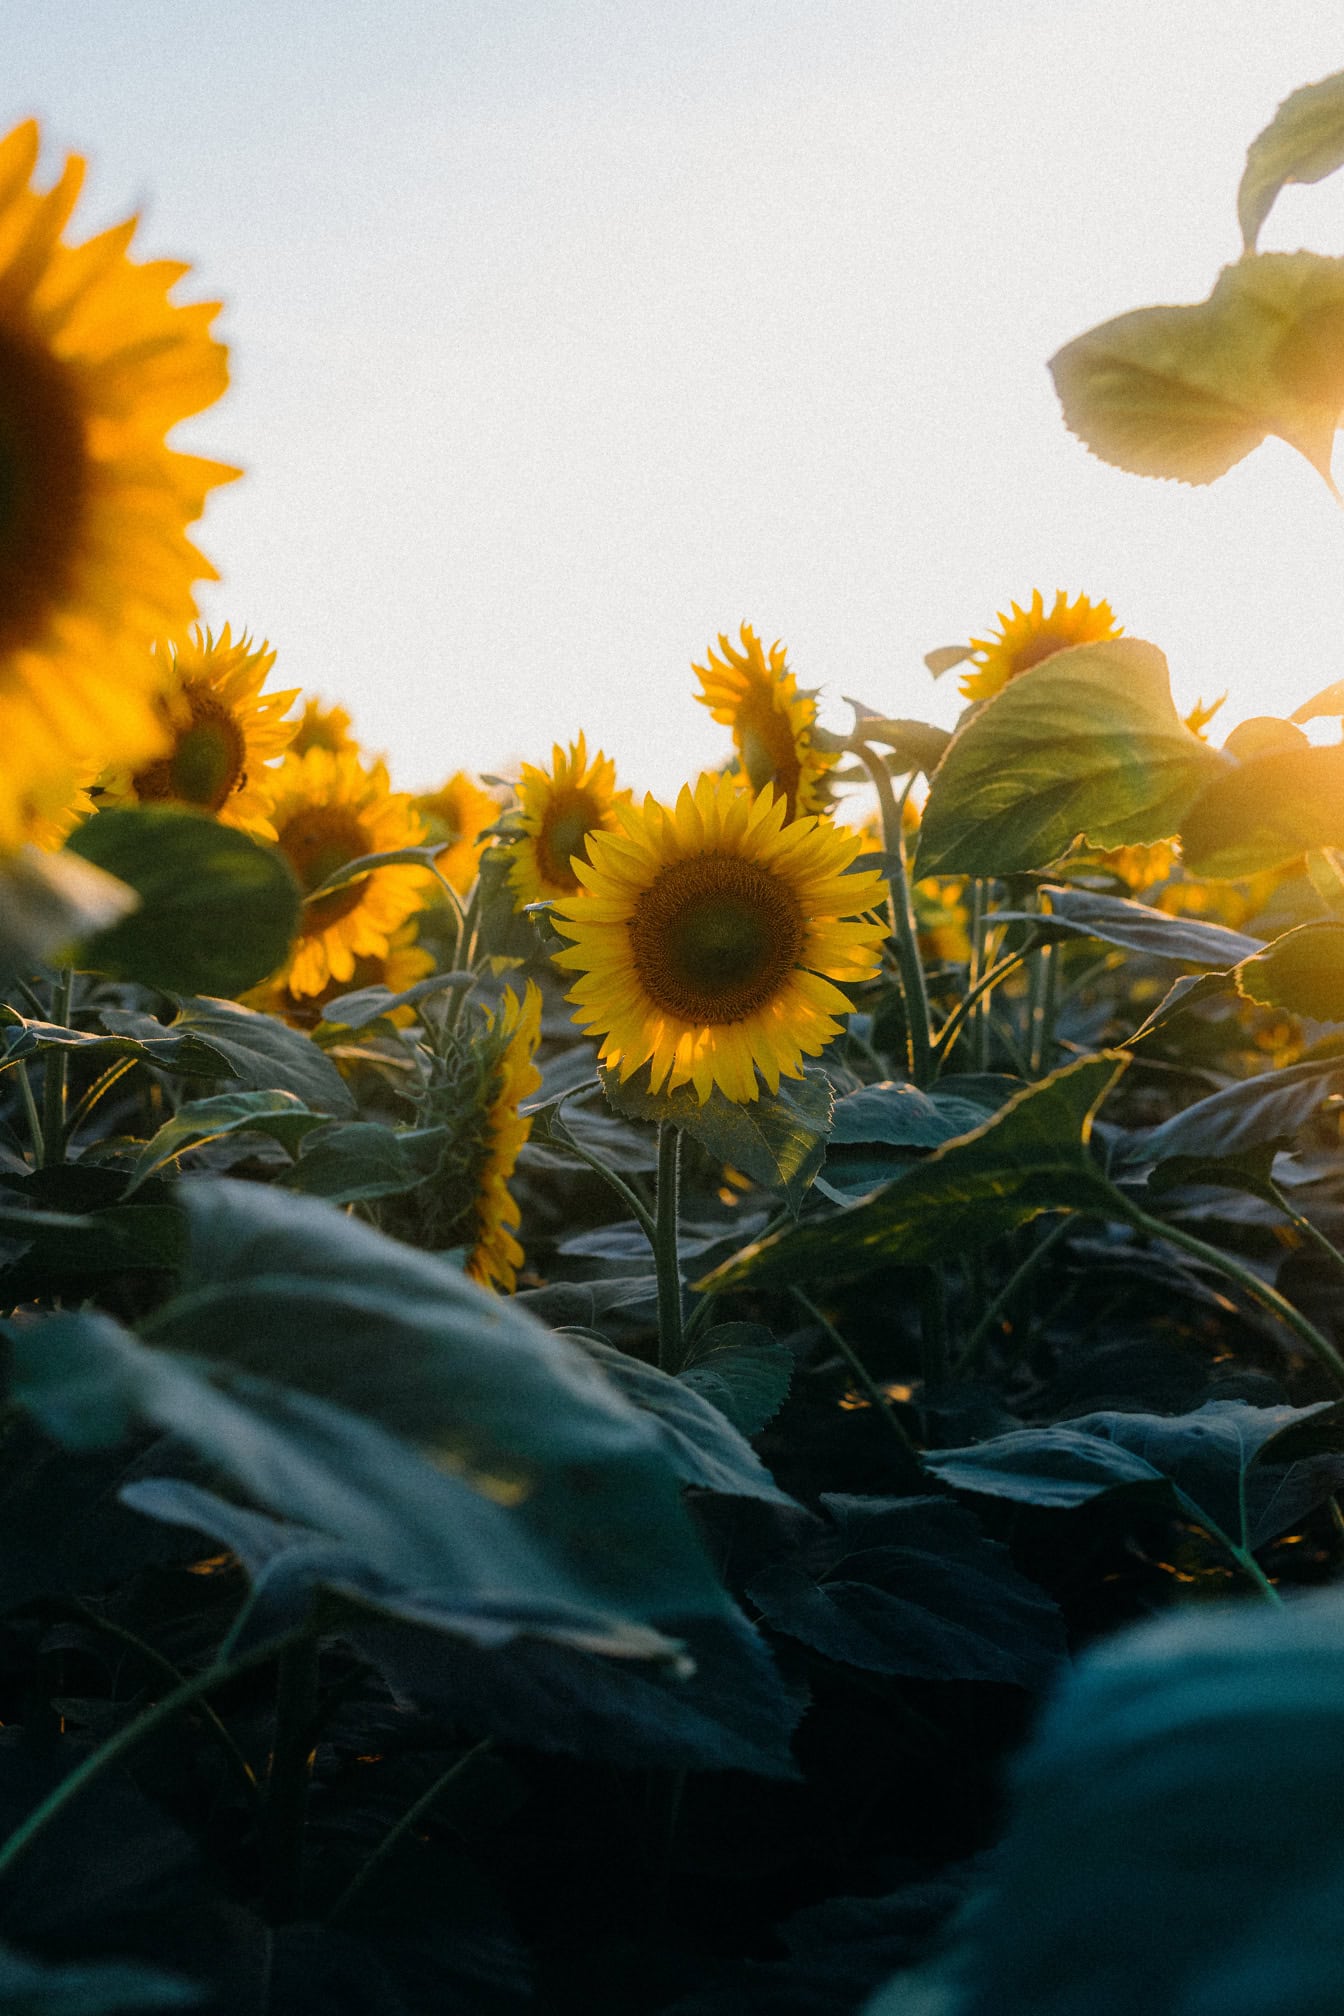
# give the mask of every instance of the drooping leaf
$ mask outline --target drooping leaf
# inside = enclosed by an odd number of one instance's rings
[[[399,1130],[372,1121],[334,1122],[306,1136],[295,1165],[280,1178],[287,1188],[342,1204],[404,1193],[433,1176],[452,1137],[447,1127]]]
[[[692,1359],[677,1376],[678,1381],[710,1402],[745,1436],[754,1437],[770,1422],[787,1397],[792,1379],[793,1361],[790,1351],[761,1324],[727,1323],[707,1329],[697,1343]]]
[[[1344,1930],[1332,1905],[1344,1880],[1344,1833],[1336,1782],[1344,1763],[1344,1601],[1335,1590],[1303,1597],[1283,1610],[1243,1604],[1187,1609],[1111,1640],[1085,1656],[1058,1694],[1013,1775],[1013,1814],[991,1877],[951,1933],[945,1958],[916,1975],[899,1976],[869,2005],[864,2016],[1125,2016],[1137,2009],[1150,2016],[1324,2016],[1344,2004]]]
[[[1079,935],[1093,937],[1140,955],[1179,962],[1219,972],[1261,951],[1261,941],[1223,926],[1191,917],[1171,916],[1144,903],[1078,889],[1046,885],[1038,892],[1049,901],[1050,920]]]
[[[308,1131],[326,1124],[324,1116],[312,1113],[292,1094],[282,1091],[266,1092],[237,1091],[184,1103],[144,1146],[132,1169],[132,1188],[189,1148],[242,1131],[256,1131],[278,1141],[293,1153]]]
[[[179,994],[234,994],[259,982],[283,963],[298,921],[300,894],[294,875],[282,853],[208,816],[168,806],[137,806],[102,810],[71,835],[66,850],[115,876],[134,890],[140,904],[132,914],[83,941],[76,962],[93,970]]]
[[[974,1132],[942,1145],[913,1169],[861,1203],[752,1243],[697,1285],[714,1292],[745,1283],[798,1282],[818,1274],[853,1276],[890,1264],[921,1264],[980,1248],[1047,1210],[1079,1210],[1113,1214],[1117,1198],[1088,1149],[1093,1116],[1129,1060],[1112,1053],[1070,1064],[1018,1095]]]
[[[924,655],[924,663],[934,678],[939,678],[974,655],[970,644],[958,644],[935,648]]]
[[[1238,965],[1235,976],[1239,993],[1248,1000],[1285,1009],[1291,1013],[1322,1021],[1344,1021],[1344,922],[1325,920],[1306,924],[1284,934]]]
[[[932,1149],[981,1125],[996,1108],[989,1101],[967,1097],[936,1085],[926,1092],[907,1082],[886,1081],[867,1085],[837,1101],[830,1140],[832,1147],[873,1143],[909,1148]]]
[[[671,1466],[684,1483],[722,1495],[754,1498],[787,1506],[794,1502],[778,1487],[748,1441],[727,1418],[696,1386],[619,1350],[592,1333],[576,1333],[585,1351],[631,1403],[645,1411],[656,1423]]]
[[[50,853],[28,846],[0,861],[0,981],[46,962],[52,962],[81,940],[111,928],[137,906],[137,893],[119,878],[69,852]]]
[[[774,1626],[834,1660],[870,1671],[933,1680],[970,1680],[1029,1686],[1041,1683],[1064,1654],[1064,1626],[1054,1601],[1013,1567],[1007,1549],[985,1538],[971,1514],[944,1498],[874,1499],[823,1494],[822,1503],[832,1524],[807,1538],[795,1553],[757,1572],[747,1593]]]
[[[1290,183],[1309,184],[1322,180],[1344,164],[1344,72],[1339,72],[1296,90],[1281,103],[1269,125],[1251,143],[1237,198],[1238,217],[1246,250],[1253,253],[1260,230],[1282,188]]]
[[[1179,828],[1186,867],[1195,875],[1232,880],[1286,864],[1309,850],[1344,846],[1344,744],[1261,755],[1215,775],[1187,810]]]
[[[1270,1143],[1289,1145],[1344,1076],[1344,1059],[1324,1058],[1290,1066],[1233,1084],[1183,1109],[1155,1128],[1123,1137],[1117,1144],[1118,1155],[1129,1163],[1158,1162],[1174,1156],[1221,1159],[1260,1149]]]
[[[1007,685],[959,727],[931,783],[920,831],[916,875],[944,874],[997,875],[1042,867],[1064,855],[1080,835],[1099,848],[1154,841],[1176,833],[1187,810],[1224,761],[1188,730],[1172,703],[1166,659],[1156,647],[1136,639],[1122,638],[1060,650]]]
[[[1223,269],[1208,300],[1197,304],[1144,308],[1122,315],[1073,340],[1055,355],[1050,366],[1068,427],[1100,458],[1135,473],[1203,485],[1219,477],[1273,433],[1298,450],[1329,483],[1333,438],[1344,396],[1344,261],[1303,251],[1289,254],[1252,254]]]
[[[1202,973],[1197,975],[1185,975],[1176,980],[1158,1005],[1143,1021],[1128,1039],[1128,1045],[1132,1046],[1146,1039],[1202,1003],[1230,996],[1235,993],[1235,982],[1229,973]]]
[[[233,1068],[224,1054],[190,1030],[168,1029],[147,1016],[133,1015],[125,1018],[144,1030],[142,1034],[75,1029],[14,1015],[0,1030],[4,1062],[65,1050],[98,1067],[123,1057],[149,1064],[178,1076],[231,1078]],[[124,1011],[108,1010],[103,1013],[115,1021]]]
[[[340,1072],[309,1037],[272,1016],[226,1000],[202,997],[185,1001],[171,1028],[174,1033],[197,1035],[226,1058],[239,1085],[256,1091],[287,1090],[313,1111],[343,1117],[355,1114],[355,1101]],[[117,1017],[117,1026],[124,1026],[124,1018]]]
[[[760,1183],[781,1188],[791,1210],[796,1214],[807,1189],[822,1163],[835,1098],[824,1072],[806,1068],[800,1081],[783,1080],[778,1096],[763,1092],[755,1102],[731,1102],[716,1087],[702,1106],[692,1086],[653,1096],[647,1089],[641,1072],[622,1084],[616,1074],[603,1069],[601,1076],[606,1097],[617,1112],[636,1119],[673,1122],[717,1157]]]
[[[886,748],[892,751],[902,772],[933,772],[942,758],[951,739],[950,731],[931,724],[905,719],[889,719],[865,714],[857,723],[855,733],[859,740]]]

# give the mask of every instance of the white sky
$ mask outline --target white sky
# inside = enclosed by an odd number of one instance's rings
[[[1109,598],[1126,629],[1166,649],[1179,702],[1231,689],[1224,720],[1283,710],[1344,672],[1344,515],[1305,463],[1274,441],[1204,491],[1127,476],[1092,459],[1062,426],[1045,359],[1074,334],[1132,306],[1201,298],[1239,246],[1234,197],[1246,146],[1290,89],[1344,66],[1344,13],[1314,0],[289,0],[0,0],[0,118],[40,114],[49,143],[91,156],[86,229],[141,207],[140,252],[191,257],[202,294],[224,297],[234,390],[178,440],[246,465],[247,478],[213,502],[199,537],[225,577],[203,606],[272,639],[285,680],[343,701],[406,788],[428,787],[458,765],[492,769],[585,728],[635,787],[668,791],[726,749],[726,736],[692,700],[691,659],[743,619],[785,643],[802,684],[825,687],[824,717],[843,726],[842,691],[896,714],[951,721],[955,680],[933,687],[924,651],[977,633],[1035,586]],[[1344,252],[1344,178],[1282,196],[1261,246]]]

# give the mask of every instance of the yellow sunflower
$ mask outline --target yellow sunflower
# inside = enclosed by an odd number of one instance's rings
[[[366,855],[420,845],[425,833],[407,794],[391,793],[385,766],[380,762],[364,768],[355,755],[314,748],[299,756],[288,754],[273,774],[270,817],[279,843],[305,892],[317,889],[344,865]],[[381,867],[303,907],[298,938],[281,979],[295,996],[316,996],[333,980],[347,987],[360,957],[386,958],[393,934],[423,903],[429,874],[415,863]]]
[[[168,669],[148,648],[156,636],[181,630],[196,616],[193,582],[215,572],[185,536],[213,487],[239,473],[231,467],[168,450],[163,437],[175,423],[213,403],[227,386],[227,350],[208,333],[219,304],[175,305],[168,296],[188,268],[165,260],[138,264],[127,256],[136,220],[119,224],[78,246],[61,241],[82,181],[83,162],[71,156],[51,190],[32,188],[39,150],[38,127],[29,120],[0,141],[0,748],[0,853],[23,841],[26,821],[60,814],[85,764],[145,762],[162,747],[165,733],[155,702]]]
[[[613,830],[619,805],[628,802],[629,791],[616,792],[614,763],[599,751],[590,763],[583,733],[566,750],[554,744],[550,772],[524,763],[518,787],[520,813],[517,838],[510,843],[509,883],[517,910],[532,902],[569,897],[580,887],[574,863],[582,860],[589,836]]]
[[[434,970],[433,955],[417,942],[418,922],[414,917],[390,935],[387,954],[356,957],[352,974],[347,980],[332,980],[316,995],[295,995],[282,977],[272,979],[240,996],[245,1005],[276,1015],[293,1026],[310,1029],[321,1022],[326,1004],[344,994],[380,985],[395,994],[406,991]],[[391,1020],[404,1028],[416,1018],[413,1006],[392,1010]]]
[[[466,894],[474,882],[487,843],[480,835],[500,817],[500,804],[467,773],[459,770],[436,792],[417,796],[413,801],[416,810],[426,822],[431,840],[443,839],[446,844],[435,860],[439,871],[459,894]]]
[[[769,785],[786,801],[788,818],[823,812],[826,805],[825,775],[837,758],[812,746],[817,711],[813,694],[799,691],[795,676],[787,669],[785,649],[778,641],[770,649],[768,663],[759,639],[745,623],[740,627],[741,651],[736,650],[722,633],[718,638],[722,660],[710,648],[708,667],[693,666],[704,690],[694,697],[709,708],[715,720],[730,727],[743,774],[754,793]]]
[[[1013,602],[1008,615],[998,612],[999,634],[988,639],[971,638],[972,666],[962,677],[960,690],[966,698],[978,701],[993,697],[1010,681],[1065,648],[1115,638],[1123,633],[1107,602],[1092,603],[1083,595],[1070,602],[1063,590],[1057,591],[1053,606],[1047,613],[1040,590],[1035,590],[1028,610]]]
[[[158,703],[170,743],[163,755],[137,770],[108,771],[102,780],[104,803],[181,803],[213,813],[224,823],[275,840],[269,817],[271,777],[263,766],[286,752],[295,725],[283,718],[300,690],[262,691],[277,654],[264,642],[256,649],[245,633],[235,643],[228,623],[216,640],[209,631],[192,633],[188,640],[166,650],[173,683]]]
[[[648,1061],[652,1091],[693,1083],[702,1104],[716,1086],[734,1102],[758,1098],[758,1069],[773,1095],[783,1076],[800,1077],[803,1057],[818,1055],[841,1027],[834,1018],[852,1005],[833,982],[867,980],[878,970],[884,925],[859,915],[882,901],[886,890],[876,871],[845,872],[861,849],[861,836],[812,817],[786,822],[786,802],[768,786],[753,800],[728,776],[706,776],[681,792],[674,810],[646,798],[643,809],[622,808],[620,834],[596,834],[590,841],[591,865],[579,863],[580,893],[551,912],[557,929],[574,942],[555,956],[559,965],[580,975],[571,995],[577,1022],[603,1039],[599,1056],[626,1079]]]
[[[317,698],[311,697],[306,700],[289,746],[294,753],[302,754],[311,748],[322,748],[334,754],[359,751],[359,742],[352,732],[352,723],[349,711],[338,705],[328,706]]]
[[[518,1106],[538,1088],[542,1076],[532,1060],[540,1037],[541,994],[530,980],[521,1003],[511,989],[505,989],[498,1014],[487,1018],[486,1052],[494,1066],[482,1126],[482,1158],[475,1177],[474,1240],[465,1265],[468,1277],[502,1292],[512,1292],[523,1254],[514,1232],[520,1223],[520,1210],[508,1187],[520,1151],[531,1131],[531,1118],[520,1116]]]

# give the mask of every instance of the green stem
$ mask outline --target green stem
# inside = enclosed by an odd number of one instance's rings
[[[1068,1231],[1073,1221],[1073,1213],[1061,1218],[1033,1248],[1012,1274],[981,1315],[970,1334],[958,1364],[959,1371],[982,1363],[985,1342],[1005,1310],[1013,1301],[1019,1290]]]
[[[655,1220],[638,1194],[617,1172],[611,1169],[579,1142],[570,1132],[560,1117],[559,1108],[547,1120],[547,1133],[604,1181],[636,1219],[656,1253],[657,1239]]]
[[[900,1449],[900,1467],[906,1482],[915,1490],[924,1490],[927,1481],[918,1451],[899,1419],[889,1398],[874,1381],[860,1357],[837,1329],[800,1288],[792,1287],[789,1292],[807,1315],[821,1330],[831,1345],[844,1359],[859,1386],[879,1416],[886,1424]]]
[[[40,1802],[0,1847],[0,1878],[6,1876],[36,1839],[104,1772],[138,1747],[148,1736],[202,1697],[238,1677],[241,1673],[275,1658],[277,1647],[275,1640],[236,1659],[219,1661],[168,1693],[92,1752]]]
[[[946,1060],[949,1046],[971,1011],[978,1010],[978,1005],[1008,974],[1027,960],[1033,947],[1026,945],[1007,955],[991,967],[949,1014],[933,1046],[941,1063]]]
[[[371,1855],[342,1890],[327,1914],[327,1922],[332,1923],[346,1914],[355,1900],[385,1864],[400,1842],[430,1810],[457,1779],[477,1758],[491,1750],[494,1740],[488,1736],[477,1743],[436,1778],[426,1790],[386,1832]]]
[[[66,1124],[65,1139],[67,1148],[76,1130],[113,1086],[134,1067],[137,1060],[131,1056],[115,1060],[88,1088],[75,1105]]]
[[[1028,1054],[1032,1079],[1040,1078],[1049,1068],[1049,1057],[1053,1042],[1058,947],[1045,942],[1037,950],[1032,976]]]
[[[1344,1359],[1334,1345],[1281,1294],[1237,1260],[1191,1234],[1148,1215],[1130,1201],[1124,1199],[1129,1222],[1138,1230],[1184,1250],[1241,1286],[1246,1293],[1272,1313],[1307,1346],[1338,1387],[1344,1391]]]
[[[16,1074],[26,1114],[35,1165],[45,1166],[45,1146],[43,1126],[34,1094],[30,1075],[25,1062],[21,1059],[16,1066]]]
[[[301,1911],[303,1844],[318,1697],[317,1640],[305,1636],[281,1651],[277,1671],[276,1720],[262,1829],[261,1868],[264,1909],[272,1923],[287,1923]]]
[[[986,884],[983,877],[974,877],[971,884],[971,915],[969,983],[969,1000],[973,1007],[971,1027],[971,1045],[972,1067],[975,1072],[986,1072],[988,1064],[988,1021],[980,984],[984,974],[986,945]],[[940,1049],[947,1034],[946,1025],[939,1042]]]
[[[674,1122],[661,1121],[658,1130],[658,1163],[655,1232],[653,1247],[656,1270],[660,1368],[673,1374],[681,1370],[684,1360],[682,1313],[682,1288],[678,1252],[679,1179],[681,1134]]]
[[[853,746],[875,786],[883,825],[884,849],[890,870],[888,881],[890,914],[905,1007],[909,1071],[916,1086],[924,1087],[932,1082],[933,1070],[930,1012],[925,976],[919,953],[916,922],[905,850],[902,811],[895,797],[890,777],[880,756],[860,742]]]
[[[68,1057],[63,1049],[57,1048],[47,1053],[44,1063],[43,1144],[43,1166],[54,1166],[64,1161],[67,1072]],[[63,968],[54,989],[52,1021],[61,1028],[68,1028],[70,1019],[74,977],[71,968]]]
[[[1266,1185],[1266,1190],[1274,1202],[1297,1231],[1327,1257],[1338,1268],[1344,1270],[1344,1255],[1322,1231],[1292,1205],[1272,1178]]]

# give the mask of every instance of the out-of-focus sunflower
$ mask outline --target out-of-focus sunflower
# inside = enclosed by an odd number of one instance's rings
[[[818,1055],[841,1027],[834,1018],[851,1007],[835,981],[864,981],[878,970],[884,925],[859,915],[884,899],[884,884],[876,871],[845,872],[860,850],[861,836],[812,817],[785,823],[786,803],[768,786],[752,800],[728,776],[707,776],[682,790],[674,810],[646,798],[643,809],[623,808],[620,834],[596,835],[590,840],[590,864],[578,864],[581,892],[551,912],[557,929],[573,942],[555,956],[558,964],[580,976],[568,999],[577,1004],[574,1019],[602,1040],[600,1057],[625,1079],[649,1062],[652,1091],[692,1083],[702,1104],[715,1086],[735,1102],[759,1097],[758,1070],[774,1094],[782,1076],[800,1077],[803,1057]]]
[[[53,187],[41,194],[31,186],[39,151],[38,127],[29,120],[0,141],[0,748],[0,853],[21,843],[31,822],[60,812],[85,765],[144,762],[162,748],[165,731],[154,701],[168,678],[165,662],[148,648],[156,636],[180,632],[196,616],[193,583],[215,572],[185,536],[213,487],[239,473],[224,465],[167,449],[163,436],[175,423],[213,403],[227,386],[227,352],[209,333],[219,304],[174,305],[169,294],[188,268],[166,260],[138,264],[127,256],[136,221],[128,220],[77,246],[61,242],[82,181],[84,163],[71,156]]]
[[[510,844],[509,884],[518,910],[530,903],[570,896],[580,887],[575,862],[582,862],[589,837],[615,828],[618,805],[628,802],[629,793],[615,789],[615,764],[600,751],[589,762],[583,733],[565,749],[554,744],[550,772],[524,763],[518,785],[519,811],[517,836]]]
[[[165,753],[136,771],[109,771],[102,781],[104,803],[178,803],[206,810],[228,824],[273,840],[276,836],[269,817],[271,775],[263,767],[286,751],[295,725],[283,718],[300,690],[262,691],[277,656],[264,640],[257,648],[245,633],[235,642],[227,623],[217,639],[208,631],[194,631],[186,642],[167,648],[173,683],[158,703],[170,741]]]
[[[333,754],[359,751],[359,741],[352,732],[351,716],[345,708],[334,704],[329,706],[316,697],[310,697],[305,702],[289,746],[293,753],[302,754],[311,748],[322,748]]]
[[[500,817],[501,805],[467,773],[459,770],[436,792],[421,795],[412,800],[416,810],[425,821],[431,841],[441,839],[446,843],[435,864],[456,892],[464,894],[472,887],[487,843],[480,835]]]
[[[321,1021],[327,1004],[343,994],[380,985],[396,995],[407,990],[433,971],[434,959],[430,951],[417,942],[418,922],[413,917],[390,935],[387,954],[356,957],[351,977],[343,981],[332,980],[316,995],[296,995],[282,979],[271,979],[241,997],[245,1005],[276,1015],[293,1026],[312,1029]],[[416,1018],[413,1006],[393,1009],[390,1019],[400,1026],[407,1026]]]
[[[481,1121],[481,1160],[475,1175],[474,1234],[465,1268],[470,1278],[505,1292],[512,1292],[524,1256],[515,1234],[520,1222],[520,1210],[508,1187],[520,1150],[530,1135],[531,1119],[519,1115],[519,1106],[542,1082],[533,1060],[540,1033],[541,994],[535,983],[528,981],[521,1004],[511,989],[505,989],[498,1015],[489,1018],[482,1044],[491,1069],[489,1090]]]
[[[819,813],[826,808],[825,775],[837,758],[814,747],[816,704],[812,694],[799,691],[795,675],[787,669],[785,647],[778,642],[771,646],[768,660],[754,631],[744,623],[740,628],[741,652],[721,633],[718,640],[722,658],[708,649],[708,667],[693,665],[704,691],[694,697],[709,708],[715,720],[730,727],[742,772],[754,794],[772,784],[777,797],[785,799],[788,818]]]
[[[1009,682],[1061,650],[1077,645],[1108,640],[1123,634],[1107,602],[1092,603],[1083,595],[1070,601],[1063,590],[1057,591],[1053,605],[1047,612],[1040,590],[1035,590],[1027,610],[1012,602],[1009,614],[998,613],[999,633],[988,639],[971,638],[970,647],[974,655],[970,669],[963,675],[960,690],[966,698],[979,701],[993,697]]]
[[[270,816],[278,842],[305,892],[315,891],[346,864],[370,854],[421,845],[425,832],[407,794],[391,793],[385,767],[380,761],[365,768],[354,754],[311,749],[301,756],[286,755],[273,775]],[[295,996],[318,996],[331,980],[348,986],[360,957],[386,958],[393,934],[423,903],[429,874],[415,863],[381,867],[303,906],[298,939],[280,979]]]

